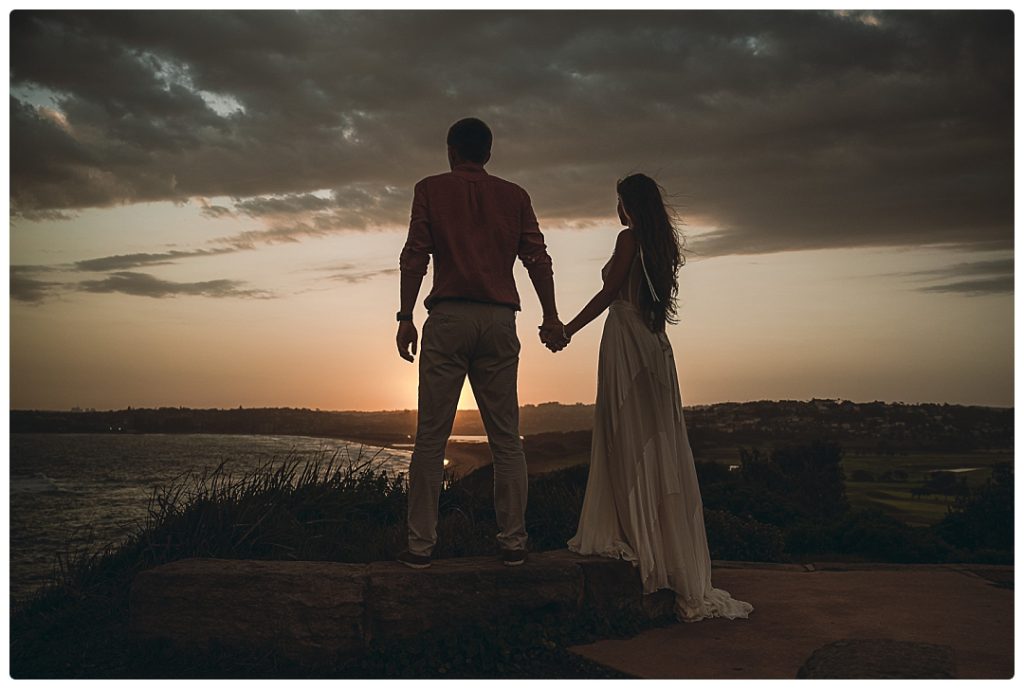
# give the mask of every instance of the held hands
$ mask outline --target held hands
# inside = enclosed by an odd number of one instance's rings
[[[400,321],[396,340],[398,351],[401,357],[409,362],[413,362],[417,349],[418,331],[411,321]]]
[[[546,319],[539,328],[539,335],[542,342],[551,352],[558,352],[565,348],[569,343],[571,338],[566,332],[564,325],[558,318]]]
[[[552,320],[545,320],[539,328],[540,339],[548,349],[554,352],[560,351],[568,345],[571,338],[566,332],[563,324],[557,318]],[[418,331],[412,321],[403,321],[399,323],[396,341],[399,354],[402,358],[410,362],[414,362],[414,356],[417,352]]]

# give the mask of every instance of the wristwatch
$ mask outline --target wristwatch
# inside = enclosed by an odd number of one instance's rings
[[[413,313],[408,313],[404,314],[400,311],[396,313],[396,321],[412,321],[413,317]]]

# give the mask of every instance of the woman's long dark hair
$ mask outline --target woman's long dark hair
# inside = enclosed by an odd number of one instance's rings
[[[641,276],[640,299],[641,311],[649,328],[654,332],[663,332],[667,323],[678,323],[676,298],[678,291],[677,277],[679,268],[686,263],[681,251],[677,228],[670,218],[664,202],[662,188],[651,178],[641,173],[636,173],[619,180],[616,189],[622,201],[623,209],[632,221],[633,228],[643,252],[643,261],[658,298],[657,302],[653,299],[646,278]]]

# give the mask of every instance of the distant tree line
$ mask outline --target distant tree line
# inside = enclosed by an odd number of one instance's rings
[[[848,454],[898,454],[912,452],[963,452],[1013,449],[1013,409],[942,404],[860,403],[830,400],[793,401],[783,400],[709,405],[684,409],[690,442],[698,457],[703,450],[722,447],[806,444],[825,437],[842,444]],[[170,433],[221,433],[299,435],[407,440],[415,434],[416,414],[414,410],[370,412],[326,411],[297,408],[194,409],[182,407],[130,408],[122,410],[86,412],[22,410],[11,410],[11,432]],[[548,403],[521,407],[521,432],[528,434],[590,430],[593,419],[593,405]],[[453,432],[462,435],[485,435],[479,413],[473,409],[458,412]]]
[[[913,452],[967,452],[981,450],[1004,450],[1013,448],[1013,408],[1006,408],[941,404],[865,403],[830,400],[793,401],[785,400],[719,404],[685,410],[693,449],[732,445],[785,444],[806,444],[817,438],[830,437],[841,443],[848,454],[898,455]]]

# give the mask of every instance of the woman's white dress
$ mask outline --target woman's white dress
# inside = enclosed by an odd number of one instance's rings
[[[589,475],[578,531],[568,543],[569,549],[580,554],[622,558],[639,568],[645,595],[667,587],[676,593],[675,615],[682,621],[695,621],[710,617],[747,618],[754,606],[732,598],[728,591],[712,587],[710,575],[711,566],[703,516],[703,506],[685,424],[672,347],[666,334],[649,331],[638,308],[638,296],[645,277],[638,252],[624,287],[609,308],[600,345],[596,404]],[[611,263],[610,259],[601,272],[604,278]]]

